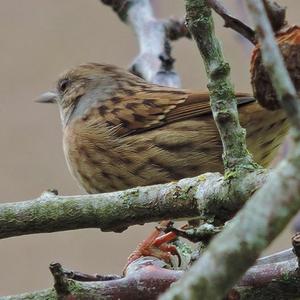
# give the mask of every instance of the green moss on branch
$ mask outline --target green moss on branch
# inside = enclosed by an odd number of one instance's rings
[[[230,80],[230,67],[223,56],[220,44],[215,35],[211,10],[206,0],[186,0],[186,9],[187,15],[186,17],[189,29],[197,44],[203,59],[209,80],[208,87],[210,92],[211,106],[214,118],[218,127],[223,145],[223,158],[225,171],[245,169],[250,170],[259,167],[254,162],[251,155],[247,150],[245,138],[246,134],[245,130],[240,126],[234,92],[233,86]]]
[[[229,181],[224,179],[220,174],[208,173],[200,177],[181,180],[175,183],[145,187],[140,187],[124,191],[94,195],[68,196],[61,196],[47,192],[37,199],[23,202],[0,204],[0,238],[36,233],[41,233],[88,228],[99,228],[104,231],[124,231],[128,226],[167,219],[188,218],[200,217],[204,220],[214,220],[219,223],[226,221],[235,213],[256,189],[261,186],[266,177],[265,173],[260,170],[243,177],[236,177]],[[206,178],[200,181],[199,178]]]

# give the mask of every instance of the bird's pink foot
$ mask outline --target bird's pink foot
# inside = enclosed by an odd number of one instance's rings
[[[162,229],[156,228],[149,236],[148,238],[141,242],[128,258],[128,261],[124,269],[126,270],[127,266],[132,262],[143,256],[153,256],[163,260],[169,263],[170,261],[171,255],[178,255],[177,248],[173,245],[167,243],[171,242],[177,238],[176,232],[169,232],[165,234],[162,233]],[[167,226],[171,221],[164,221],[160,223],[160,226]]]

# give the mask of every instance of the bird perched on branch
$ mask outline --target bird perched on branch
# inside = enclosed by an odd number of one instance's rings
[[[221,141],[211,113],[208,93],[164,87],[148,83],[136,76],[120,68],[110,65],[91,63],[72,68],[60,77],[55,91],[43,94],[38,101],[58,104],[63,128],[63,147],[70,171],[81,187],[89,193],[95,193],[121,190],[133,187],[169,182],[183,178],[195,176],[205,172],[223,171]],[[287,120],[283,111],[266,111],[248,94],[236,93],[241,125],[247,129],[247,145],[255,160],[266,167],[274,157],[288,128]]]
[[[148,83],[136,76],[115,66],[91,63],[73,68],[62,75],[58,80],[56,91],[43,94],[38,101],[48,103],[58,103],[63,129],[63,147],[70,171],[82,188],[89,193],[96,193],[123,190],[131,187],[164,183],[187,177],[196,176],[205,172],[223,171],[222,154],[222,144],[210,108],[208,92],[201,92],[164,87]],[[289,127],[283,110],[268,111],[263,108],[249,95],[241,93],[236,94],[239,110],[240,122],[247,130],[247,145],[255,160],[266,167],[274,157]],[[166,244],[177,236],[172,231],[161,237],[157,228],[130,256],[127,264],[143,255],[151,255],[166,260],[176,252],[176,247]],[[167,226],[166,220],[162,225]]]

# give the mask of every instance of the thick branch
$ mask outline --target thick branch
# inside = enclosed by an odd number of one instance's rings
[[[170,285],[170,284],[179,279],[183,272],[165,269],[165,263],[153,257],[144,257],[132,263],[128,269],[126,276],[122,278],[102,281],[94,281],[90,282],[76,281],[72,279],[64,278],[68,286],[68,297],[62,298],[60,299],[134,299],[153,300],[162,292],[166,290]],[[54,289],[47,289],[45,290],[8,297],[3,297],[2,300],[32,299],[36,300],[41,299],[58,299]]]
[[[102,297],[116,299],[154,299],[176,281],[184,274],[182,271],[169,270],[165,269],[165,264],[161,261],[153,257],[144,257],[132,263],[124,277],[120,278],[112,276],[96,276],[79,273],[75,271],[64,271],[65,275],[64,281],[68,284],[68,292],[70,297],[89,299],[102,299]],[[251,299],[260,300],[283,299],[296,299],[300,293],[300,289],[297,260],[294,255],[288,260],[267,264],[263,264],[256,265],[249,269],[238,284],[230,293],[230,295],[234,294],[237,298],[228,298],[231,299]],[[57,299],[57,294],[54,289],[45,289],[47,290],[0,298],[4,300],[33,299]],[[69,277],[69,273],[76,274],[80,274],[78,276]],[[87,282],[86,278],[92,278]],[[74,281],[74,277],[79,279]]]
[[[249,269],[237,286],[234,289],[236,293],[239,297],[236,299],[243,300],[256,300],[260,299],[265,300],[282,299],[299,299],[300,289],[300,280],[296,258],[290,260],[277,263],[255,266]]]
[[[227,181],[219,174],[209,173],[193,178],[180,180],[176,183],[135,188],[125,191],[94,195],[72,196],[60,196],[47,192],[37,199],[23,202],[0,204],[0,238],[36,233],[51,232],[87,228],[99,228],[104,231],[124,231],[128,226],[165,219],[188,218],[200,217],[205,220],[215,219],[215,223],[221,223],[228,219],[237,211],[256,189],[261,186],[266,177],[264,171],[260,170],[243,177],[237,178]]]
[[[244,169],[252,169],[256,166],[253,161],[251,156],[247,150],[245,138],[245,130],[240,126],[233,87],[229,77],[230,73],[230,69],[229,65],[224,59],[219,42],[215,36],[214,27],[211,10],[206,1],[202,0],[186,0],[187,21],[189,29],[193,36],[198,46],[205,64],[206,70],[209,80],[208,88],[210,92],[211,106],[214,118],[220,134],[223,146],[223,157],[225,170]]]

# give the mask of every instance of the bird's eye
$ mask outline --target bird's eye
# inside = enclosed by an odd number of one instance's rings
[[[62,79],[58,84],[58,88],[60,92],[64,93],[66,90],[70,82],[70,80],[68,79]]]

